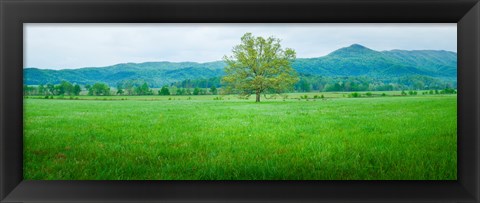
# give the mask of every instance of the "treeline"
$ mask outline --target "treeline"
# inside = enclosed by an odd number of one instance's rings
[[[105,83],[97,83],[84,85],[83,88],[78,84],[73,84],[67,81],[63,81],[59,84],[44,84],[36,86],[30,86],[24,85],[24,95],[43,95],[47,96],[54,95],[68,95],[73,96],[80,95],[82,91],[86,91],[82,94],[99,96],[108,95],[203,95],[216,95],[222,93],[222,86],[221,77],[214,77],[206,79],[190,79],[172,83],[163,87],[156,91],[146,82],[142,80],[127,80],[117,83],[117,88],[112,88]],[[390,91],[413,90],[445,90],[456,89],[457,85],[456,81],[443,80],[424,76],[408,76],[385,80],[362,76],[354,77],[331,77],[307,75],[300,75],[300,79],[294,86],[293,92],[344,92],[367,91]]]
[[[432,90],[422,91],[421,94],[424,95],[429,95],[448,94],[457,94],[457,90],[450,88],[446,88],[441,90],[435,89],[437,90]],[[374,94],[370,92],[362,93],[357,92],[353,92],[347,95],[349,98],[352,97],[356,98],[357,97],[369,97],[380,96],[384,96],[388,95],[386,93],[378,94]],[[408,91],[402,90],[400,94],[402,96],[412,95],[416,95],[420,94],[419,91],[414,90],[410,90]],[[306,94],[305,96],[301,96],[302,99],[306,99],[308,97]]]
[[[153,90],[149,87],[148,83],[141,80],[126,80],[118,83],[117,84],[117,90],[116,94],[119,95],[152,95],[154,94]]]
[[[182,84],[187,87],[177,87],[174,85],[170,86],[166,85],[156,92],[150,88],[148,83],[140,80],[126,80],[128,81],[123,81],[117,84],[117,90],[116,94],[119,95],[214,95],[218,94],[217,86],[213,85],[207,88],[206,85],[208,82],[203,86],[198,83],[190,83],[190,81],[186,81]]]
[[[34,86],[30,86],[24,85],[24,95],[47,95],[45,96],[54,95],[71,95],[69,96],[80,95],[81,91],[86,91],[86,95],[98,96],[117,95],[154,95],[154,91],[149,87],[148,83],[135,80],[130,80],[118,84],[116,89],[112,88],[106,83],[101,83],[87,84],[82,87],[77,84],[72,84],[67,81],[63,81],[59,84],[54,85],[52,84]]]
[[[318,92],[340,92],[363,91],[397,91],[413,89],[414,90],[439,90],[447,88],[456,88],[458,84],[454,81],[443,80],[425,76],[407,76],[389,79],[378,79],[370,77],[361,76],[351,77],[331,77],[307,75],[302,74],[299,81],[294,86],[294,92],[309,92],[313,91]],[[170,87],[185,88],[208,88],[213,86],[217,88],[222,88],[221,77],[216,77],[214,78],[204,79],[186,80],[169,84]]]
[[[85,84],[85,88],[88,92],[88,95],[104,96],[111,95],[110,88],[107,84],[101,83],[96,83],[92,85],[87,84],[86,86]]]
[[[214,87],[218,88],[221,87],[221,77],[212,77],[214,78],[200,79],[189,79],[177,82],[171,83],[170,86],[173,86],[183,88],[209,88]]]
[[[213,85],[209,88],[202,88],[198,87],[192,88],[185,88],[173,86],[165,86],[161,88],[158,92],[159,95],[216,95],[219,93],[217,88]]]
[[[23,94],[24,96],[33,95],[42,95],[46,96],[55,95],[79,95],[81,91],[81,87],[77,84],[73,84],[67,81],[63,81],[59,84],[50,84],[34,86],[30,86],[24,85],[23,90]]]
[[[300,81],[295,84],[294,88],[296,92],[308,92],[312,91],[327,92],[335,92],[368,91],[397,91],[410,89],[417,90],[438,90],[448,88],[456,88],[457,85],[455,81],[441,80],[424,76],[407,76],[385,80],[362,76],[354,77],[329,77],[305,75],[300,77]]]
[[[23,92],[24,96],[36,95],[37,96],[41,95],[44,96],[61,96],[65,95],[72,96],[78,96],[84,90],[88,91],[87,95],[110,95],[110,87],[103,83],[96,83],[92,85],[86,84],[83,89],[79,84],[73,84],[67,81],[63,81],[59,84],[49,84],[43,85],[43,84],[36,86],[32,86],[24,85]]]
[[[155,92],[154,89],[150,88],[148,83],[135,80],[120,82],[115,89],[104,83],[96,83],[92,85],[88,84],[83,86],[83,88],[77,84],[73,84],[67,81],[63,81],[59,84],[33,85],[24,85],[23,90],[24,96],[37,96],[41,95],[48,96],[57,96],[61,95],[78,96],[83,91],[85,91],[84,95],[100,96],[115,95],[131,95],[129,96],[138,95],[218,95],[218,89],[213,85],[209,88],[202,88],[198,87],[190,88],[178,88],[174,86],[164,86],[159,90]]]

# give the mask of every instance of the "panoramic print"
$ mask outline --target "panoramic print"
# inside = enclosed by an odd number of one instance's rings
[[[24,28],[24,122],[23,173],[25,180],[457,180],[457,24],[54,24],[25,23]]]

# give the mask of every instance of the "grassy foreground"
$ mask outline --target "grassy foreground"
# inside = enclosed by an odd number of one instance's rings
[[[24,179],[40,180],[265,180],[456,180],[457,172],[457,99],[456,95],[440,95],[393,97],[345,98],[341,95],[336,98],[309,100],[286,99],[264,100],[260,103],[236,99],[212,100],[213,96],[171,97],[150,96],[164,99],[148,101],[149,97],[139,100],[137,96],[124,100],[82,100],[88,97],[81,97],[77,100],[37,99],[25,99],[24,136]]]

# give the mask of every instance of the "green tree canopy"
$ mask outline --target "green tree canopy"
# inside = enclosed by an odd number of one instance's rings
[[[248,96],[251,94],[256,94],[256,102],[260,102],[260,95],[268,91],[281,92],[292,87],[298,80],[297,72],[291,66],[291,62],[296,58],[296,54],[294,50],[289,48],[283,49],[280,44],[281,40],[273,37],[266,38],[260,37],[256,37],[249,33],[245,33],[241,39],[241,44],[234,46],[232,56],[225,56],[224,59],[227,65],[225,69],[226,76],[223,78],[228,90],[232,90],[242,95]]]
[[[80,85],[76,84],[75,84],[73,88],[73,94],[75,95],[79,95],[81,91],[81,89]]]
[[[107,84],[101,83],[95,83],[94,85],[90,87],[89,91],[89,95],[94,95],[98,96],[103,95],[109,95],[110,93],[110,88]]]
[[[166,86],[166,85],[162,87],[161,90],[158,91],[159,95],[170,95],[170,92],[168,86]]]

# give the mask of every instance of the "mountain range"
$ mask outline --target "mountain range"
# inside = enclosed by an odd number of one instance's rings
[[[443,50],[401,50],[377,51],[358,44],[353,45],[336,50],[325,56],[313,58],[298,58],[292,63],[292,67],[301,75],[321,76],[332,77],[358,76],[387,79],[408,76],[424,76],[439,79],[453,81],[457,81],[457,53]],[[24,85],[57,84],[64,80],[82,85],[100,82],[113,86],[120,82],[130,80],[139,80],[147,82],[152,88],[189,79],[203,79],[223,76],[225,63],[221,61],[203,63],[189,62],[164,62],[126,63],[103,67],[89,67],[74,69],[53,70],[30,67],[24,69]]]

